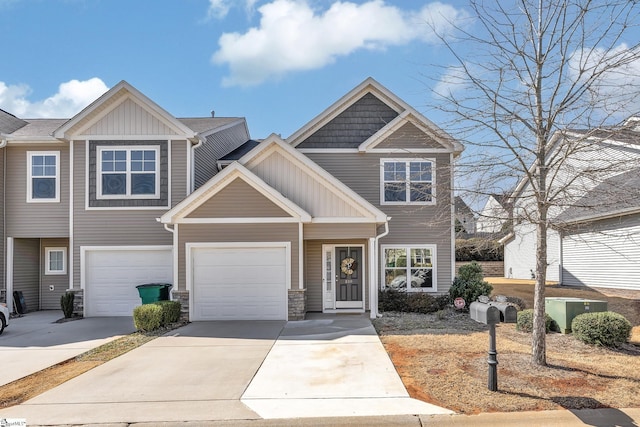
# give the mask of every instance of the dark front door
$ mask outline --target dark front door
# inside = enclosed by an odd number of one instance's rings
[[[362,275],[362,247],[335,247],[336,261],[336,308],[363,308],[362,301],[362,290],[363,286]]]

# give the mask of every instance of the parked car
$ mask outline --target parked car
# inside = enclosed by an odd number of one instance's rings
[[[8,307],[5,303],[0,303],[0,333],[1,335],[4,330],[7,325],[8,327],[10,314]]]

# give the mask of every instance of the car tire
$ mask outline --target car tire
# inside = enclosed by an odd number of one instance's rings
[[[6,326],[6,320],[4,314],[0,314],[0,335],[1,335]]]

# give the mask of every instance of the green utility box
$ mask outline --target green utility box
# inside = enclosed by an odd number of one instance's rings
[[[565,334],[571,332],[571,324],[573,319],[580,314],[592,312],[603,312],[607,311],[607,301],[594,300],[566,297],[551,297],[545,299],[545,305],[546,313],[559,325],[560,331]]]
[[[136,286],[143,304],[153,303],[158,301],[162,301],[169,300],[169,291],[172,286],[171,284],[159,283],[150,283]]]

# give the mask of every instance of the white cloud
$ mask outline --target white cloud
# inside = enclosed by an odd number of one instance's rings
[[[259,27],[252,27],[244,33],[224,33],[219,40],[219,48],[211,59],[216,64],[227,64],[231,74],[222,81],[227,86],[238,85],[243,86],[256,85],[273,78],[277,78],[289,72],[316,69],[334,62],[341,56],[346,56],[363,49],[371,50],[403,45],[414,41],[437,42],[433,29],[446,34],[451,27],[451,23],[467,17],[466,12],[438,2],[431,3],[416,11],[406,11],[394,6],[388,5],[382,0],[371,0],[359,4],[347,1],[336,1],[327,10],[314,10],[306,0],[274,0],[257,8],[261,16]]]
[[[100,78],[93,78],[84,81],[73,80],[60,84],[57,93],[52,96],[40,101],[30,102],[28,98],[32,91],[29,86],[24,84],[8,85],[0,81],[0,108],[22,118],[67,118],[73,116],[109,89]]]
[[[233,7],[238,5],[239,1],[233,0],[209,0],[209,7],[207,11],[207,19],[213,19],[211,18],[221,19],[225,18],[231,9]],[[259,0],[244,0],[244,8],[248,15],[253,12],[255,5]]]

